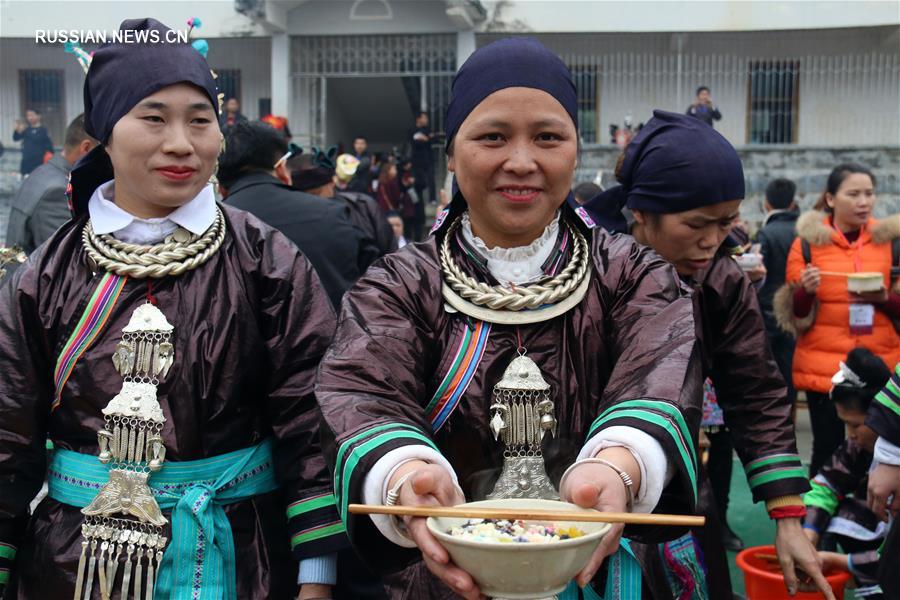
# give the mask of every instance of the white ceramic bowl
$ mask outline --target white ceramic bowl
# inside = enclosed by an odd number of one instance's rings
[[[485,596],[515,600],[530,600],[548,597],[563,591],[578,572],[584,567],[611,525],[606,523],[572,522],[553,522],[562,526],[575,526],[585,533],[583,537],[544,543],[504,543],[477,541],[452,536],[448,532],[454,527],[464,523],[469,519],[441,517],[427,519],[427,527],[448,552],[454,563],[473,577]],[[464,507],[544,509],[586,512],[590,511],[565,502],[531,499],[508,499],[466,503]]]
[[[745,253],[747,254],[738,255],[734,257],[743,271],[750,271],[760,266],[763,261],[762,255],[757,253]]]
[[[848,275],[848,290],[855,293],[870,292],[876,292],[881,290],[884,286],[884,277],[882,273],[878,272],[862,272],[858,273],[853,273]]]

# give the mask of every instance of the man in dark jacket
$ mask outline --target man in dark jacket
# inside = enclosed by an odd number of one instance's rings
[[[412,163],[416,191],[422,202],[426,201],[426,190],[427,192],[427,202],[436,203],[436,199],[434,172],[434,160],[432,146],[432,140],[434,135],[431,131],[429,123],[429,114],[423,111],[416,116],[415,127],[410,136],[410,159]],[[424,218],[424,208],[421,214]]]
[[[36,109],[27,109],[26,114],[27,124],[17,120],[13,137],[13,141],[22,141],[22,155],[20,171],[23,176],[29,174],[43,163],[45,154],[53,151],[52,141],[46,128],[41,125],[41,112]]]
[[[221,191],[228,205],[250,212],[268,224],[278,229],[297,245],[315,269],[334,306],[339,308],[341,297],[364,271],[362,235],[353,225],[346,206],[295,190],[291,186],[290,173],[287,169],[288,148],[284,136],[264,122],[235,123],[226,133],[225,152],[220,156],[218,176]]]
[[[396,248],[391,230],[381,209],[376,201],[366,194],[349,191],[337,191],[338,182],[333,156],[314,148],[315,153],[305,153],[290,160],[292,187],[297,190],[326,199],[339,201],[348,207],[352,223],[363,234],[364,269],[377,259]]]
[[[353,156],[360,162],[355,175],[349,185],[349,189],[356,192],[369,194],[372,193],[372,184],[374,176],[373,169],[373,157],[369,151],[366,137],[359,135],[354,138],[353,145]]]
[[[247,122],[248,120],[240,111],[240,103],[236,98],[232,97],[232,98],[227,99],[224,105],[224,109],[219,118],[220,127],[224,130],[229,127],[233,126],[237,123]]]
[[[695,102],[688,107],[686,114],[698,119],[713,127],[715,121],[721,120],[722,116],[720,111],[713,103],[711,97],[710,89],[706,86],[702,86],[697,89]]]
[[[788,254],[796,234],[795,227],[799,214],[794,199],[796,185],[788,179],[774,179],[766,188],[765,208],[767,212],[767,216],[757,238],[766,268],[766,280],[758,295],[770,344],[780,371],[788,385],[788,391],[792,404],[797,396],[792,383],[792,363],[796,340],[778,327],[774,316],[773,303],[774,293],[784,285]]]
[[[36,168],[22,184],[12,205],[6,236],[6,244],[19,246],[26,254],[30,254],[70,218],[66,190],[69,173],[76,162],[95,147],[97,142],[84,131],[84,115],[79,115],[67,127],[62,154],[56,154],[47,163]]]

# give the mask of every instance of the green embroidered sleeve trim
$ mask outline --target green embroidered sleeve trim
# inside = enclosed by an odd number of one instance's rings
[[[690,480],[694,500],[697,500],[697,480],[695,456],[693,447],[688,443],[679,426],[674,424],[673,420],[652,410],[642,409],[631,409],[625,408],[626,405],[635,406],[639,401],[621,403],[603,413],[593,424],[590,431],[590,435],[607,425],[623,418],[634,418],[663,429],[672,438]],[[656,404],[667,404],[665,403],[652,403],[654,409]],[[674,409],[680,415],[676,408],[670,407]]]
[[[334,506],[336,501],[333,493],[297,502],[290,505],[287,510],[287,518],[290,519],[302,514],[330,506]]]

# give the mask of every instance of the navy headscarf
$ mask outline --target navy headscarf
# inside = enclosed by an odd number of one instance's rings
[[[625,231],[627,227],[622,211],[623,207],[654,213],[677,213],[736,199],[743,199],[745,194],[743,169],[737,152],[724,137],[707,124],[691,116],[656,110],[654,115],[626,147],[622,164],[617,174],[620,185],[603,192],[583,205],[596,223],[611,231]]]
[[[487,97],[497,91],[512,87],[525,87],[545,91],[559,102],[570,117],[577,131],[577,98],[575,85],[570,72],[563,61],[534,38],[516,37],[498,40],[476,50],[464,63],[454,78],[445,120],[446,148],[450,146],[461,125],[473,110]],[[454,177],[452,187],[453,198],[449,213],[439,220],[438,227],[444,222],[447,216],[461,212],[465,207],[465,201],[459,191]]]
[[[534,38],[518,37],[498,40],[475,51],[465,62],[459,70],[453,81],[445,122],[446,139],[449,146],[462,123],[478,104],[494,92],[511,87],[525,87],[545,91],[556,99],[566,111],[577,128],[577,102],[576,89],[570,72],[563,61]]]
[[[96,188],[114,177],[112,165],[103,145],[108,143],[115,124],[139,102],[160,89],[179,83],[190,83],[205,92],[218,116],[218,92],[214,78],[204,57],[188,43],[166,42],[174,36],[169,27],[152,18],[124,20],[118,30],[135,32],[122,40],[146,39],[148,43],[106,43],[94,52],[84,85],[84,111],[85,131],[102,143],[80,160],[71,173],[71,209],[75,215],[86,212],[88,201]]]

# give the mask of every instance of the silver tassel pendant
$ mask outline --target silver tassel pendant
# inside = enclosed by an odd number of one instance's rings
[[[88,563],[88,569],[84,592],[84,600],[91,600],[91,596],[93,584],[93,580],[96,566],[96,559],[95,552],[97,545],[97,539],[91,539],[91,552]]]
[[[86,518],[82,531],[84,539],[77,575],[75,600],[90,600],[96,570],[101,594],[104,600],[113,597],[121,558],[125,554],[119,598],[126,599],[133,593],[135,600],[152,600],[154,586],[167,538],[161,534],[167,523],[149,485],[150,476],[163,467],[166,452],[161,435],[165,417],[157,396],[157,385],[168,373],[174,362],[173,327],[159,309],[149,303],[138,307],[132,314],[112,357],[113,365],[124,380],[120,391],[103,410],[106,425],[98,433],[99,461],[110,466],[108,481],[82,511]],[[147,564],[145,581],[144,560]],[[97,544],[100,548],[98,561]]]
[[[86,525],[82,525],[82,534],[83,538],[81,543],[82,548],[77,568],[76,585],[73,600],[81,600],[81,594],[84,582],[86,558],[86,553],[89,543],[85,534]]]
[[[153,533],[148,536],[146,544],[147,548],[146,554],[147,560],[146,600],[152,600],[155,580],[154,557],[155,550],[159,541],[160,535]],[[142,600],[136,591],[135,600]]]
[[[109,595],[107,581],[107,576],[106,561],[105,559],[109,545],[108,540],[104,540],[101,544],[101,548],[99,557],[98,566],[99,583],[100,587],[102,600],[109,600]]]
[[[132,570],[132,556],[135,551],[135,545],[133,542],[129,542],[126,553],[127,557],[125,562],[124,569],[122,587],[121,600],[127,600],[131,580]]]
[[[160,566],[163,558],[163,549],[167,542],[167,538],[161,535],[160,535],[155,552],[156,566],[155,574],[153,580],[153,584],[154,588],[159,575]]]
[[[148,568],[147,577],[146,596],[146,600],[153,600],[153,593],[155,580],[154,567],[154,550],[148,550]]]
[[[501,440],[504,445],[504,460],[501,473],[488,499],[524,498],[547,499],[558,499],[558,493],[547,475],[541,448],[542,440],[547,434],[556,437],[557,422],[554,416],[554,406],[550,398],[550,387],[543,378],[537,365],[521,352],[508,366],[499,382],[494,386],[492,397],[490,427],[495,439]]]
[[[143,574],[143,568],[142,563],[144,552],[143,546],[138,546],[136,553],[136,560],[134,594],[135,600],[141,600],[141,586]]]
[[[170,340],[173,329],[159,309],[149,303],[136,308],[128,324],[123,330],[123,337],[116,347],[112,359],[115,368],[125,380],[159,380],[164,378],[173,364],[175,356],[174,347]]]
[[[111,596],[118,568],[119,562],[124,546],[124,539],[121,538],[123,532],[115,529],[114,538],[117,542],[115,545],[115,553],[110,552],[110,556],[108,560],[107,571],[107,594]]]

